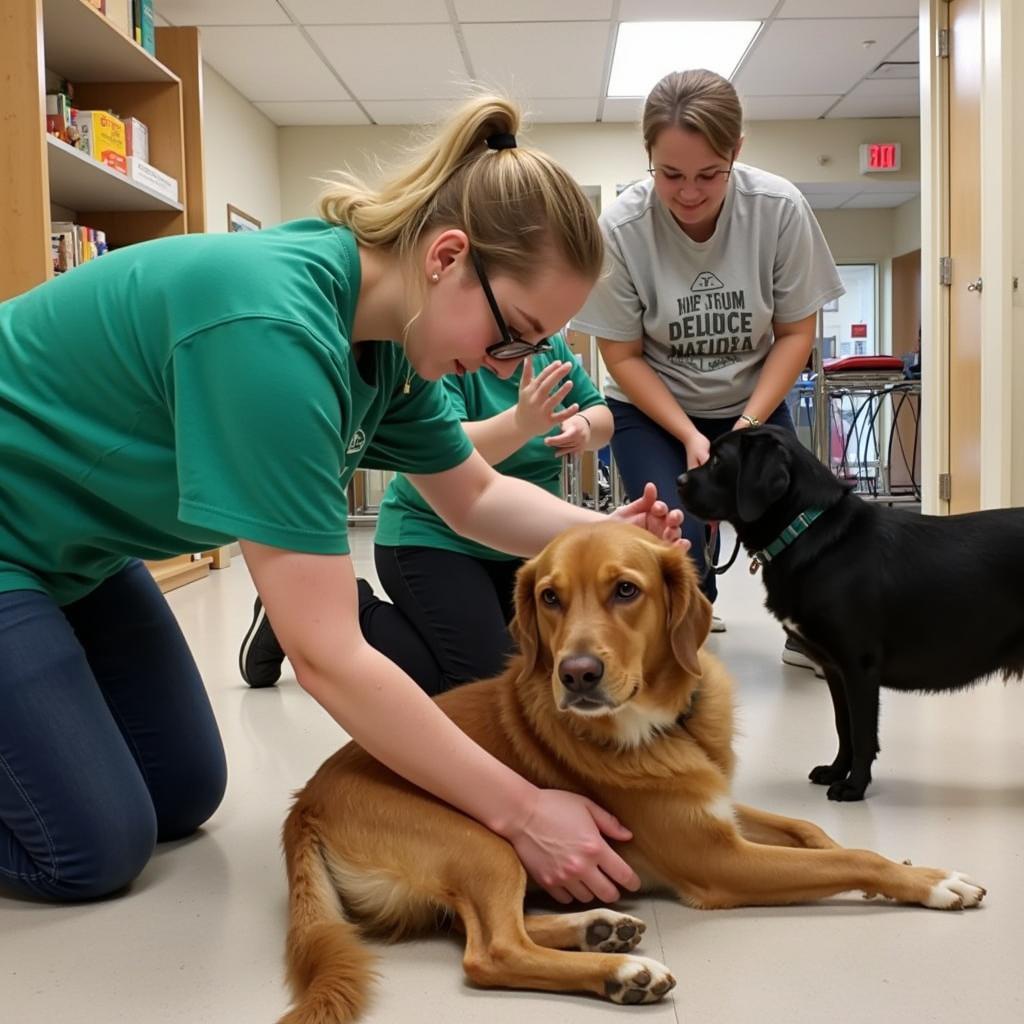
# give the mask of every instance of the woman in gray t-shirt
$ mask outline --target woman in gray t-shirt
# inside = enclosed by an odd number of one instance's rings
[[[673,493],[678,474],[707,460],[710,440],[730,430],[768,421],[793,428],[784,400],[806,363],[813,344],[817,309],[844,291],[831,254],[811,209],[797,188],[781,177],[736,162],[742,143],[742,107],[730,82],[708,70],[670,73],[655,86],[644,104],[643,131],[652,177],[627,189],[600,218],[607,249],[606,270],[571,326],[597,336],[609,376],[604,389],[615,418],[614,454],[629,494],[640,493],[647,479],[656,482],[660,494]],[[699,570],[703,573],[705,524],[688,513],[683,527]],[[715,576],[709,572],[702,587],[712,602],[716,598]]]

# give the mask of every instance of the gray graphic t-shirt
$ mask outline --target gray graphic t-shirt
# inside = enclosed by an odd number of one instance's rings
[[[735,416],[742,411],[773,341],[772,320],[794,323],[845,292],[823,234],[802,193],[785,179],[743,164],[735,164],[714,236],[704,243],[695,242],[684,233],[655,194],[651,179],[628,188],[600,218],[607,245],[606,270],[571,326],[575,330],[616,341],[644,340],[644,355],[688,414],[715,417]],[[606,378],[605,393],[622,401],[629,401],[613,381]]]

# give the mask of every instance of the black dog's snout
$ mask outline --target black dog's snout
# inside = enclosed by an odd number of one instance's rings
[[[589,655],[573,655],[563,659],[559,665],[559,678],[566,690],[578,694],[592,692],[602,680],[604,669],[603,663],[599,658]]]

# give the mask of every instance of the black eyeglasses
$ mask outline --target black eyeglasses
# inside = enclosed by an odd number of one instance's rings
[[[705,190],[711,188],[719,178],[727,181],[733,168],[732,163],[728,168],[723,168],[713,171],[696,173],[693,178],[693,184],[699,190]],[[654,166],[649,166],[648,171],[651,176],[674,184],[685,185],[687,178],[679,172]]]
[[[502,339],[486,348],[486,354],[497,360],[514,360],[551,350],[550,340],[545,338],[535,343],[530,343],[512,333],[500,312],[476,249],[470,248],[470,254],[473,265],[491,310]]]

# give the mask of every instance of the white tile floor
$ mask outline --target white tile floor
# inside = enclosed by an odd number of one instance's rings
[[[761,607],[761,583],[745,574],[742,561],[725,579],[719,606],[730,632],[711,641],[739,680],[741,727],[736,795],[745,802],[816,821],[842,842],[920,863],[966,870],[990,889],[982,909],[964,913],[942,913],[844,897],[804,907],[699,912],[662,900],[635,900],[627,904],[650,924],[643,952],[669,964],[680,983],[668,1001],[648,1008],[617,1007],[584,997],[474,990],[463,984],[458,946],[451,939],[431,938],[384,949],[379,997],[367,1019],[375,1024],[481,1021],[574,1024],[615,1019],[710,1024],[785,1024],[856,1021],[958,1024],[972,1019],[997,1024],[1024,1019],[1024,973],[1020,966],[1024,911],[1024,689],[996,682],[960,696],[884,696],[881,757],[868,801],[853,805],[831,804],[805,777],[811,765],[832,757],[834,740],[827,691],[809,672],[780,665],[781,631]],[[287,1005],[280,966],[287,892],[277,836],[290,797],[343,737],[288,673],[278,688],[252,692],[238,678],[235,654],[250,616],[252,585],[239,559],[230,568],[169,595],[207,681],[229,754],[230,782],[225,802],[200,836],[160,850],[127,896],[88,906],[58,907],[0,899],[0,1020],[14,1024],[190,1024],[274,1021]],[[357,567],[372,576],[369,531],[356,531]]]

